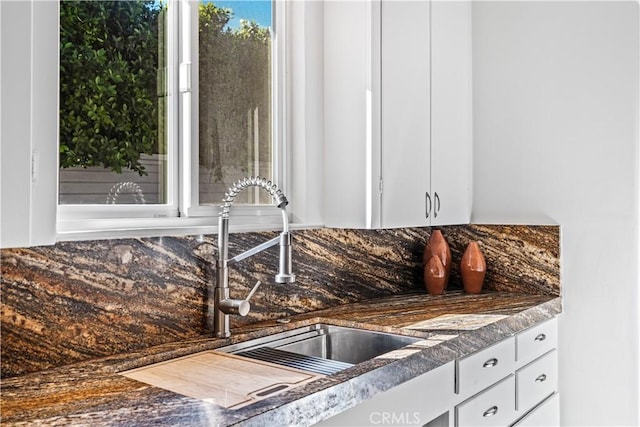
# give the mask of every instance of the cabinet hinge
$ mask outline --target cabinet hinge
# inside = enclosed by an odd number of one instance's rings
[[[37,150],[33,150],[31,154],[31,179],[32,183],[37,183],[38,181],[39,159],[39,151]]]

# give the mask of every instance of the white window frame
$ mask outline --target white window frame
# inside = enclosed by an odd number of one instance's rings
[[[168,63],[171,68],[167,72],[168,121],[167,142],[169,157],[167,176],[168,203],[160,205],[57,205],[57,240],[81,240],[97,238],[112,238],[154,236],[173,234],[199,234],[216,232],[219,206],[198,206],[198,94],[198,0],[174,0],[168,12],[167,25],[172,38],[168,43]],[[285,71],[287,67],[287,53],[291,47],[285,41],[288,26],[287,13],[289,0],[273,0],[273,47],[272,74],[275,78],[272,103],[274,121],[272,139],[274,146],[274,181],[286,195],[290,186],[288,136],[286,123],[288,118],[287,101],[290,79]],[[232,231],[271,229],[281,225],[281,214],[279,209],[272,205],[233,206]],[[183,126],[178,130],[176,115],[181,115]],[[190,115],[191,121],[183,120]]]

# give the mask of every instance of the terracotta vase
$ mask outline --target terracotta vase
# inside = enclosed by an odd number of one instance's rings
[[[450,276],[452,259],[450,248],[441,231],[436,229],[432,231],[424,250],[423,259],[423,264],[425,268],[431,257],[435,255],[439,257],[445,270],[445,280],[444,289],[446,290],[448,286],[449,276]]]
[[[460,271],[465,292],[469,293],[476,294],[481,292],[486,271],[486,262],[477,242],[470,242],[467,247],[462,257],[460,265]]]
[[[434,254],[427,262],[424,268],[424,281],[427,292],[431,295],[440,295],[444,293],[446,281],[446,270],[439,257]]]

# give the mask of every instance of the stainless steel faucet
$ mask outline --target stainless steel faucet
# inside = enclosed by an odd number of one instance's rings
[[[229,279],[228,270],[229,266],[247,258],[279,243],[279,270],[275,277],[276,283],[290,283],[295,282],[295,276],[292,272],[291,251],[291,236],[289,232],[288,220],[285,209],[288,203],[287,198],[276,185],[264,178],[258,177],[249,177],[238,181],[231,186],[225,195],[218,223],[218,259],[216,265],[216,284],[213,290],[213,295],[210,294],[208,305],[208,326],[213,328],[215,337],[230,337],[229,314],[245,316],[250,312],[249,300],[253,295],[262,282],[258,281],[245,299],[231,299],[229,291]],[[283,230],[280,235],[228,260],[229,220],[230,208],[238,194],[247,187],[259,187],[268,192],[274,199],[278,208],[282,210]]]

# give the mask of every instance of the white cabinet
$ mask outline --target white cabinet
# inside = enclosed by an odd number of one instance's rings
[[[559,418],[558,403],[548,403],[550,396],[557,396],[558,386],[557,339],[557,319],[551,319],[519,333],[494,345],[456,361],[456,392],[459,400],[465,400],[455,407],[455,426],[480,426],[537,425],[531,423],[552,423]]]
[[[426,1],[407,1],[383,0],[381,4],[381,94],[380,99],[381,165],[380,224],[381,228],[423,225],[430,225],[426,211],[425,196],[430,190],[431,79],[430,74],[430,3]]]
[[[560,411],[559,394],[555,393],[535,408],[512,426],[523,427],[556,427],[560,425],[560,419],[559,415]]]
[[[516,335],[516,357],[519,364],[522,365],[528,363],[541,355],[550,351],[558,346],[557,342],[558,338],[557,320],[554,319],[540,324],[526,330]]]
[[[557,389],[558,377],[558,362],[556,349],[534,361],[516,372],[516,409],[522,413],[528,411],[542,401],[554,393]]]
[[[456,392],[462,400],[486,388],[500,380],[511,373],[515,370],[515,351],[514,338],[509,338],[482,350],[456,361],[456,381],[455,386]]]
[[[399,0],[326,2],[324,11],[325,35],[324,79],[325,93],[325,170],[324,223],[333,227],[382,228],[461,223],[469,223],[471,207],[471,87],[470,4],[466,2],[439,2]]]
[[[514,376],[511,375],[506,378],[456,407],[456,426],[494,426],[509,425],[515,418],[515,396],[514,392],[515,382]]]
[[[467,356],[446,364],[375,396],[318,424],[322,426],[424,425],[429,427],[498,426],[548,426],[559,425],[558,370],[557,359],[557,319],[551,319]]]
[[[58,15],[58,3],[37,1],[17,2],[0,2],[0,48],[1,62],[0,151],[1,171],[0,188],[0,248],[21,247],[54,243],[56,230],[58,144],[57,140],[58,128],[57,79],[58,29],[57,20],[49,17]]]
[[[471,3],[467,1],[443,1],[431,1],[431,158],[430,167],[431,173],[430,192],[432,199],[431,225],[470,224],[472,203],[472,80]]]
[[[319,426],[339,426],[343,427],[354,426],[397,425],[426,425],[433,426],[437,425],[433,420],[438,420],[448,426],[444,419],[454,395],[451,385],[454,379],[454,362],[450,362],[378,395],[354,407],[320,423]]]

